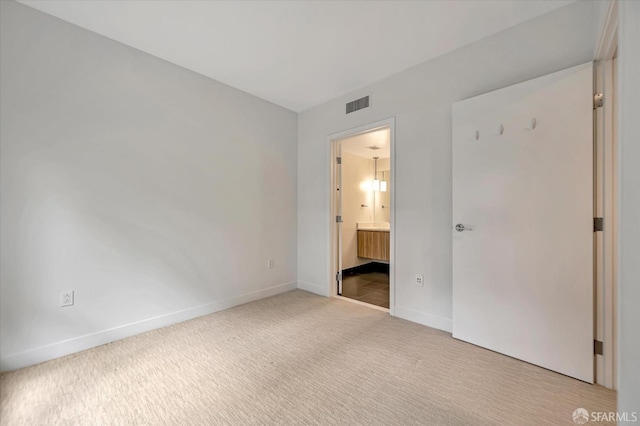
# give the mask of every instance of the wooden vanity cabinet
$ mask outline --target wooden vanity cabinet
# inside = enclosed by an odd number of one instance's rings
[[[390,257],[390,232],[387,230],[357,230],[357,247],[358,257],[379,260],[389,261]]]

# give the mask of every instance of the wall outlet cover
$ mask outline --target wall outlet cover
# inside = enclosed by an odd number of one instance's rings
[[[68,306],[72,306],[74,303],[74,291],[65,291],[61,293],[60,298],[60,306],[63,307]]]

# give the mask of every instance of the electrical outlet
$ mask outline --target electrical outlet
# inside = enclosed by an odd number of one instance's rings
[[[61,293],[60,298],[60,306],[63,307],[68,306],[72,306],[74,303],[74,291],[66,291]]]
[[[415,277],[415,282],[417,286],[422,287],[423,287],[424,283],[424,279],[422,274],[416,274]]]
[[[273,259],[269,259],[267,263],[267,268],[269,269],[273,269],[274,267],[274,261]]]

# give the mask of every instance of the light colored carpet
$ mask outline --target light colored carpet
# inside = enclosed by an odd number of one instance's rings
[[[299,425],[480,425],[489,424],[532,425],[573,425],[572,412],[579,407],[597,411],[615,411],[615,393],[453,339],[449,334],[389,316],[385,313],[340,300],[324,298],[298,290],[144,334],[31,367],[3,374],[0,378],[0,422],[4,425],[42,425],[65,424],[100,425],[228,425],[276,424]]]

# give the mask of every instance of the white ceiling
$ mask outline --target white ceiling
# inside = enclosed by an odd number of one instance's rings
[[[297,112],[305,110],[502,30],[569,4],[576,0],[526,1],[521,0],[443,1],[199,1],[186,0],[138,1],[19,0],[24,4],[242,90]]]
[[[374,157],[385,158],[390,158],[390,128],[384,128],[379,130],[374,131],[354,136],[341,140],[341,148],[343,152],[346,152],[370,159]],[[371,147],[375,147],[379,149],[371,149]]]

